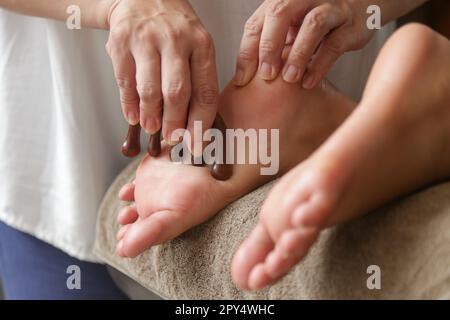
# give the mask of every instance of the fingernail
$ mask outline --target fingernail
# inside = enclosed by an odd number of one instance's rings
[[[237,86],[241,86],[245,85],[244,80],[245,80],[244,78],[245,74],[243,70],[237,68],[236,73],[233,79],[233,83]]]
[[[164,130],[164,132],[163,137],[165,141],[169,146],[173,146],[177,144],[177,142],[172,139],[175,137],[172,137],[173,133],[173,130]]]
[[[152,134],[156,133],[159,129],[159,121],[155,118],[151,118],[146,122],[147,126],[144,129],[148,132],[146,133]]]
[[[148,125],[149,119],[147,119],[146,117],[144,118],[140,121],[141,128],[142,127],[146,133],[149,133],[147,127],[148,129]]]
[[[314,75],[312,74],[307,74],[303,81],[303,88],[308,89],[312,89],[314,84]]]
[[[164,140],[166,143],[170,143],[170,131],[168,129],[164,128],[163,131],[163,135],[162,135]]]
[[[299,68],[293,65],[289,65],[287,69],[285,69],[285,71],[283,75],[283,79],[287,82],[292,83],[296,82],[298,80],[299,72]]]
[[[265,80],[272,80],[273,78],[274,68],[269,63],[263,62],[261,65],[260,71],[261,77]]]
[[[127,119],[130,125],[135,125],[139,123],[139,117],[138,113],[134,111],[131,111],[127,113]]]
[[[148,126],[148,129],[150,134],[155,134],[153,133],[157,132],[157,122],[155,118],[150,118]]]

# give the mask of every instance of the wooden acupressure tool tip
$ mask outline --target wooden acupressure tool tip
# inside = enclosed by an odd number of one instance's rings
[[[233,172],[233,166],[229,164],[224,163],[220,164],[215,162],[210,168],[211,175],[218,180],[227,180],[232,176]],[[150,134],[149,142],[147,147],[147,151],[150,156],[155,157],[159,156],[161,152],[161,129],[159,131],[151,135]],[[226,136],[226,126],[223,120],[220,115],[217,115],[212,127],[220,130],[225,138]],[[195,161],[192,163],[197,166],[204,166],[203,158],[199,158],[202,160],[197,165]],[[226,141],[223,146],[224,149],[222,153],[225,158],[226,156]],[[122,151],[129,140],[131,128],[130,126],[129,134],[127,140],[122,149]],[[173,145],[170,149],[170,157],[172,152]],[[193,160],[194,158],[191,154]],[[223,163],[225,160],[223,158]],[[140,146],[139,149],[140,152]]]
[[[224,137],[223,150],[222,154],[224,158],[222,164],[214,163],[211,169],[211,174],[215,179],[220,180],[228,180],[232,176],[233,172],[233,165],[225,163],[227,151],[226,146],[226,126],[224,121],[218,113],[213,124],[213,128],[219,129]]]
[[[227,180],[232,176],[233,170],[232,166],[229,164],[218,164],[214,163],[211,169],[211,174],[215,179],[223,181]]]
[[[133,157],[137,156],[140,152],[141,151],[140,140],[140,133],[141,129],[140,124],[136,124],[138,125],[129,125],[126,139],[121,148],[121,151],[124,156],[129,157]]]
[[[149,141],[147,149],[148,154],[153,157],[157,157],[161,152],[161,130],[159,130],[159,131],[155,133],[150,135]]]

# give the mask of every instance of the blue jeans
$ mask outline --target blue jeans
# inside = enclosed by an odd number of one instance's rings
[[[0,276],[3,288],[3,295],[7,299],[128,299],[114,283],[105,266],[101,264],[91,263],[78,260],[70,256],[50,245],[37,239],[32,236],[12,228],[0,221]]]

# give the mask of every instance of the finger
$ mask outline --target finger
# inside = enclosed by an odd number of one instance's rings
[[[169,143],[173,143],[170,139],[172,132],[177,129],[183,129],[186,127],[188,107],[191,96],[191,78],[189,63],[189,55],[178,51],[175,47],[170,46],[161,54],[162,62],[162,74],[161,72],[163,100],[164,105],[163,110],[163,122],[162,126],[163,138]]]
[[[291,45],[287,45],[283,48],[282,55],[282,60],[285,64],[285,62],[287,59],[289,55],[290,51],[292,47]]]
[[[259,45],[264,21],[264,14],[265,6],[263,3],[247,21],[245,25],[243,34],[237,59],[235,75],[233,79],[233,83],[238,86],[244,86],[253,78],[258,68]]]
[[[283,50],[286,40],[291,21],[290,10],[290,1],[273,1],[266,7],[264,24],[259,45],[259,74],[263,80],[272,80],[276,78],[280,71],[282,50]]]
[[[140,123],[142,128],[149,134],[153,134],[161,128],[162,110],[161,74],[161,60],[159,54],[155,48],[141,49],[142,50],[133,54],[136,62],[136,75],[137,89],[140,101]]]
[[[143,252],[152,246],[156,245],[174,238],[176,237],[191,227],[191,220],[187,219],[180,213],[176,211],[165,210],[165,211],[156,212],[143,219],[138,220],[134,223],[130,227],[122,240],[123,242],[122,251],[126,257],[135,257]]]
[[[130,201],[128,202],[134,201],[134,191],[135,187],[134,183],[127,183],[120,189],[119,194],[119,199],[123,201]]]
[[[249,289],[249,278],[252,271],[258,264],[264,261],[268,253],[274,248],[274,244],[265,226],[260,221],[248,237],[241,245],[233,257],[232,266],[232,277],[237,286],[243,289]]]
[[[190,105],[187,128],[191,132],[191,137],[194,137],[198,135],[193,135],[195,121],[200,121],[202,128],[202,133],[211,127],[214,121],[218,109],[219,89],[215,58],[215,53],[214,46],[211,41],[209,44],[195,49],[191,57],[193,94]],[[190,146],[192,149],[194,141],[192,141],[192,145]],[[195,152],[194,156],[198,156]]]
[[[294,42],[297,37],[299,31],[299,27],[297,26],[290,26],[288,32],[285,43],[285,45],[293,45]]]
[[[327,3],[312,10],[305,16],[296,39],[292,47],[287,61],[283,70],[283,78],[286,82],[293,83],[298,82],[302,77],[310,61],[324,37],[333,29],[345,23],[346,17],[342,11],[331,4]]]
[[[117,222],[122,225],[127,225],[133,223],[137,220],[139,216],[135,206],[131,205],[132,206],[127,206],[121,209],[119,213],[117,218]]]
[[[135,78],[136,68],[134,60],[130,52],[125,50],[120,46],[116,44],[118,42],[108,42],[107,47],[107,51],[111,58],[115,76],[119,91],[123,115],[130,125],[136,125],[139,121],[139,97],[136,88],[136,80]]]
[[[315,87],[326,75],[331,68],[335,63],[340,56],[346,51],[344,41],[340,39],[342,37],[335,36],[332,32],[324,41],[319,48],[312,61],[303,79],[303,87],[306,89],[311,89]]]

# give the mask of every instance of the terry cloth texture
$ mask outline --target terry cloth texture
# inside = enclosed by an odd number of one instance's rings
[[[262,203],[275,181],[263,186],[226,207],[210,220],[186,232],[177,238],[164,244],[153,247],[136,259],[124,259],[115,255],[116,235],[118,228],[116,217],[123,204],[117,198],[118,191],[123,184],[132,180],[139,160],[135,160],[119,175],[108,191],[100,208],[97,230],[96,253],[105,262],[118,269],[148,289],[165,298],[174,299],[450,299],[450,182],[434,186],[399,200],[372,213],[342,225],[324,231],[303,261],[296,266],[290,274],[270,288],[256,292],[247,292],[237,289],[231,280],[230,265],[232,257],[239,244],[250,231],[257,221],[257,215]],[[372,273],[369,266],[377,265],[381,272],[381,289],[368,290],[367,282]]]

